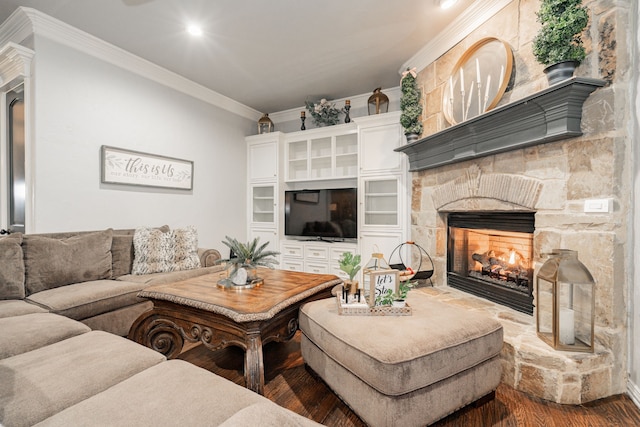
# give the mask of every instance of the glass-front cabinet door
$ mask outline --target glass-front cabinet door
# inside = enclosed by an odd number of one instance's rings
[[[263,185],[253,185],[251,188],[251,222],[255,224],[271,225],[275,225],[276,215],[276,201],[275,196],[276,192],[276,188],[275,184],[265,184]]]
[[[399,181],[396,177],[371,178],[367,178],[363,180],[364,187],[363,206],[363,224],[366,226],[399,226]]]

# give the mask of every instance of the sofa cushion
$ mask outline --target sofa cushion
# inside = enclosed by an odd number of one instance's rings
[[[300,328],[306,337],[330,357],[370,386],[383,394],[397,396],[425,387],[477,365],[499,354],[503,343],[503,332],[501,323],[488,317],[483,313],[444,303],[433,299],[417,289],[409,294],[407,302],[412,308],[412,316],[339,316],[335,299],[326,299],[305,304],[300,310]]]
[[[33,313],[44,313],[48,312],[48,310],[28,302],[24,300],[0,300],[0,318],[10,317],[23,315]]]
[[[24,235],[23,245],[27,295],[69,284],[94,280],[111,278],[112,268],[111,248],[112,242],[112,228],[104,231],[82,234],[71,237],[59,239],[35,235]]]
[[[0,238],[0,300],[7,299],[21,299],[25,297],[25,285],[24,287],[25,272],[23,258],[23,253],[21,245],[23,237],[19,232],[5,237]]]
[[[220,427],[242,427],[255,425],[281,427],[312,426],[317,426],[322,425],[303,417],[295,413],[280,407],[275,408],[273,403],[260,402],[249,406],[237,412],[232,416],[220,425]]]
[[[149,426],[168,425],[191,426],[214,426],[219,425],[245,408],[257,404],[262,405],[259,411],[253,411],[267,417],[271,413],[286,415],[266,419],[276,418],[280,421],[287,420],[288,411],[269,401],[265,398],[243,387],[182,360],[175,359],[154,366],[118,384],[111,388],[61,412],[42,422],[39,426],[62,426],[77,425],[77,420],[91,420],[91,425],[114,425]],[[258,418],[254,418],[252,423],[242,425],[318,425],[305,419],[297,424],[287,423],[272,424],[263,422]],[[291,418],[296,419],[294,413]]]
[[[206,267],[190,270],[177,271],[162,273],[158,273],[139,275],[132,274],[123,276],[117,278],[117,281],[128,281],[143,284],[146,286],[158,284],[165,284],[180,281],[207,274],[218,273],[224,271],[224,266],[217,265],[210,267]]]
[[[26,353],[0,360],[0,385],[0,424],[13,427],[30,426],[77,403],[97,394],[152,366],[166,360],[160,353],[118,336],[100,331],[91,331]]]
[[[47,290],[30,295],[27,300],[46,308],[50,311],[73,319],[80,320],[107,312],[113,311],[123,307],[136,304],[144,300],[137,297],[137,293],[145,286],[140,283],[117,280],[97,280],[72,284]]]
[[[134,258],[131,272],[135,275],[196,269],[201,266],[198,251],[198,242],[196,229],[190,226],[184,229],[177,229],[166,233],[161,230],[146,228],[137,229],[133,237],[134,249]]]
[[[35,313],[26,315],[4,318],[0,318],[0,359],[24,353],[90,331],[89,327],[81,323],[68,318],[51,313]]]

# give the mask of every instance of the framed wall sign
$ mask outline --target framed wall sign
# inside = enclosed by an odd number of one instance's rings
[[[101,182],[106,183],[187,190],[193,190],[193,161],[190,161],[107,146],[101,146]]]
[[[368,303],[372,308],[375,304],[376,298],[387,293],[390,288],[394,294],[398,292],[399,278],[399,270],[389,269],[391,270],[383,270],[372,272],[370,274],[369,287],[370,285],[369,299]]]

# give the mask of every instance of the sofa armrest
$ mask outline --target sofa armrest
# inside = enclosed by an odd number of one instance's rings
[[[214,266],[219,259],[221,259],[221,255],[219,251],[215,249],[210,249],[198,248],[198,255],[200,259],[201,265],[203,267],[209,267]]]

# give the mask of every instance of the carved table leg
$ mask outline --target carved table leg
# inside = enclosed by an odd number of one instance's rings
[[[252,331],[247,334],[244,369],[245,377],[246,387],[259,394],[264,395],[264,384],[265,380],[264,375],[264,368],[262,342],[260,331]]]

